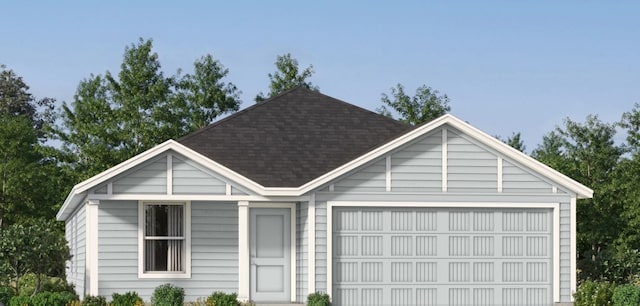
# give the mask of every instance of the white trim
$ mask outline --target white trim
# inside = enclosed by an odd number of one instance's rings
[[[249,202],[249,209],[256,208],[290,208],[290,275],[291,289],[290,287],[291,302],[296,302],[297,298],[297,260],[296,255],[297,251],[296,244],[296,228],[297,224],[296,219],[296,203],[255,203]]]
[[[553,270],[553,286],[554,290],[553,295],[554,302],[559,303],[560,301],[560,206],[559,202],[553,210],[553,247],[554,251]]]
[[[497,191],[498,193],[502,193],[503,191],[503,161],[502,157],[499,156],[497,159]]]
[[[308,206],[307,218],[308,230],[307,236],[308,238],[307,245],[308,249],[307,252],[308,252],[307,256],[308,260],[307,264],[308,270],[307,274],[308,294],[313,294],[316,290],[315,278],[316,274],[316,230],[316,206],[315,193],[310,195]]]
[[[107,185],[107,195],[113,195],[113,183],[111,182],[110,181]]]
[[[576,217],[577,205],[577,200],[575,194],[570,201],[570,269],[569,267],[570,275],[570,301],[573,302],[574,300],[573,294],[577,291],[576,259],[577,255],[576,248],[577,248],[576,231],[577,221]]]
[[[84,291],[91,295],[97,296],[99,293],[98,283],[99,275],[98,267],[99,268],[98,258],[99,250],[98,236],[99,218],[99,201],[90,200],[86,202],[87,207],[85,212],[86,218],[86,231],[87,247],[86,260],[88,279],[88,284],[89,288]]]
[[[234,182],[250,191],[263,196],[301,196],[332,181],[339,177],[384,155],[401,146],[438,128],[443,127],[443,137],[446,133],[446,125],[456,129],[483,144],[489,147],[510,160],[512,160],[550,180],[563,188],[576,194],[578,198],[591,198],[594,192],[587,187],[530,157],[448,113],[412,130],[397,138],[299,187],[265,187],[242,175],[212,160],[173,140],[169,140],[74,186],[56,216],[57,220],[65,220],[81,201],[89,189],[110,179],[166,151],[173,150],[229,180]],[[443,142],[443,161],[446,154],[446,142]],[[443,189],[446,189],[446,180],[443,180]],[[442,171],[445,177],[446,171]]]
[[[136,200],[143,199],[151,201],[189,201],[187,200],[196,201],[241,201],[264,202],[268,202],[275,201],[279,202],[290,201],[307,201],[309,196],[289,197],[269,197],[250,195],[236,195],[232,196],[222,195],[169,195],[159,194],[155,195],[151,194],[126,194],[110,195],[112,196],[101,194],[90,194],[88,199],[99,200]]]
[[[173,155],[171,154],[167,154],[167,159],[166,161],[167,165],[167,169],[166,176],[167,174],[166,183],[167,195],[172,195],[173,193]]]
[[[558,192],[557,186],[553,185],[552,188],[552,193],[554,193],[554,194]]]
[[[442,132],[442,147],[441,145],[442,153],[441,169],[442,175],[442,190],[443,192],[447,192],[448,186],[448,142],[447,129],[443,127]]]
[[[232,186],[228,183],[226,183],[225,188],[225,195],[230,196],[232,195]]]
[[[385,173],[386,183],[386,191],[389,192],[391,191],[391,155],[387,155],[385,159],[386,163],[386,169]]]
[[[249,201],[238,201],[238,231],[239,241],[238,239],[239,247],[239,279],[238,300],[244,302],[249,301],[250,291],[250,254],[249,231]]]
[[[155,279],[159,278],[168,279],[180,279],[191,278],[191,220],[191,201],[182,201],[178,202],[174,201],[168,201],[140,200],[138,203],[138,279]],[[173,205],[182,205],[184,208],[183,222],[184,226],[184,240],[185,272],[145,272],[144,269],[144,225],[145,221],[144,212],[144,205],[164,205],[162,204]]]
[[[332,251],[332,231],[333,227],[332,222],[333,207],[421,207],[444,208],[551,208],[553,211],[553,246],[554,250],[553,269],[553,292],[554,301],[558,302],[560,287],[559,279],[560,269],[559,264],[560,252],[559,243],[560,229],[559,218],[560,203],[556,202],[541,202],[521,203],[517,202],[503,203],[462,202],[376,202],[354,201],[327,201],[327,266],[327,292],[332,298],[332,272],[333,268]],[[575,246],[575,233],[572,238],[572,242]]]

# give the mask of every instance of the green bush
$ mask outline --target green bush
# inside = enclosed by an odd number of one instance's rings
[[[4,287],[0,286],[0,303],[2,303],[4,305],[9,305],[10,300],[13,295],[13,289],[9,287]]]
[[[77,297],[75,294],[68,292],[41,292],[31,296],[18,296],[12,297],[8,306],[64,306],[77,299]]]
[[[143,302],[136,292],[127,292],[123,294],[113,293],[112,298],[112,302],[109,304],[112,306],[135,306],[138,302],[138,304]]]
[[[176,287],[172,285],[167,283],[156,287],[152,295],[151,299],[152,305],[157,306],[182,306],[184,302],[184,288]]]
[[[638,286],[628,284],[626,285],[617,286],[614,290],[612,298],[613,304],[615,306],[635,306],[640,305],[640,287]]]
[[[578,288],[574,295],[575,301],[574,306],[606,306],[613,305],[612,300],[613,293],[615,289],[615,284],[604,281],[598,282],[587,280],[582,283]]]
[[[7,305],[12,306],[33,306],[33,304],[31,302],[31,297],[29,296],[13,296],[10,300],[9,304]]]
[[[316,293],[309,294],[307,298],[307,306],[329,306],[331,305],[329,296],[327,293],[319,292],[314,292]]]
[[[85,296],[82,302],[82,306],[107,306],[107,302],[105,297],[101,296],[94,296],[88,295],[86,296]]]
[[[238,306],[239,304],[237,300],[237,294],[235,293],[227,294],[223,292],[219,291],[216,291],[211,294],[207,299],[207,305],[224,306]]]

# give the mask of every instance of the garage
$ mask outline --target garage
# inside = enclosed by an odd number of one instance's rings
[[[553,298],[553,208],[516,208],[493,207],[477,208],[471,207],[333,207],[331,226],[332,230],[331,247],[333,305],[551,305]]]

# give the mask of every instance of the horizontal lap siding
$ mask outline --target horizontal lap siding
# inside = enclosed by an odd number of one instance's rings
[[[173,180],[173,194],[226,194],[226,183],[223,181],[216,178],[186,161],[174,156],[172,160]]]
[[[134,201],[101,201],[99,209],[99,294],[109,297],[115,292],[123,293],[134,289],[144,300],[149,301],[154,288],[167,282],[185,289],[186,301],[194,301],[199,297],[207,296],[215,290],[221,290],[227,292],[237,292],[238,280],[238,226],[237,203],[192,202],[192,240],[191,249],[192,279],[138,279],[138,249],[137,222],[138,203]]]
[[[308,225],[309,227],[308,218],[308,202],[302,202],[297,204],[296,221],[297,221],[296,228],[296,260],[297,278],[296,282],[297,294],[297,301],[301,302],[305,301],[308,290],[308,277],[307,273],[308,267]]]
[[[122,176],[116,179],[113,183],[113,194],[166,194],[167,190],[166,182],[167,180],[167,170],[166,155],[154,160],[136,167]]]
[[[548,183],[521,168],[520,168],[504,160],[503,165],[503,192],[520,193],[548,193],[552,192],[552,186]]]
[[[316,291],[323,292],[327,291],[327,202],[316,202],[316,229],[315,233],[316,235],[316,275],[315,279],[316,283]]]
[[[335,184],[335,191],[352,192],[367,192],[384,191],[386,188],[386,159],[381,159],[368,166],[341,180]]]
[[[395,192],[436,192],[442,190],[442,152],[441,137],[440,132],[427,137],[396,152],[391,155],[391,190]]]
[[[447,163],[448,176],[447,190],[451,192],[497,192],[497,157],[483,148],[479,146],[450,130],[448,131],[447,150],[448,154]]]
[[[70,283],[74,285],[77,293],[84,296],[85,278],[85,274],[86,242],[86,208],[83,204],[65,224],[65,237],[69,245],[72,257],[68,263],[67,272],[67,278]]]

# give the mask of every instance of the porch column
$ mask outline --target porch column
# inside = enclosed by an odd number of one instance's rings
[[[249,201],[238,201],[238,237],[239,248],[238,252],[239,256],[239,275],[238,298],[239,301],[249,301],[250,276],[250,269],[249,262],[250,258],[249,249]]]
[[[98,285],[98,226],[99,222],[98,217],[98,206],[101,201],[92,199],[86,202],[86,210],[85,214],[86,218],[86,231],[87,242],[86,240],[87,253],[85,261],[85,271],[86,275],[85,282],[85,294],[97,296],[99,294]]]

